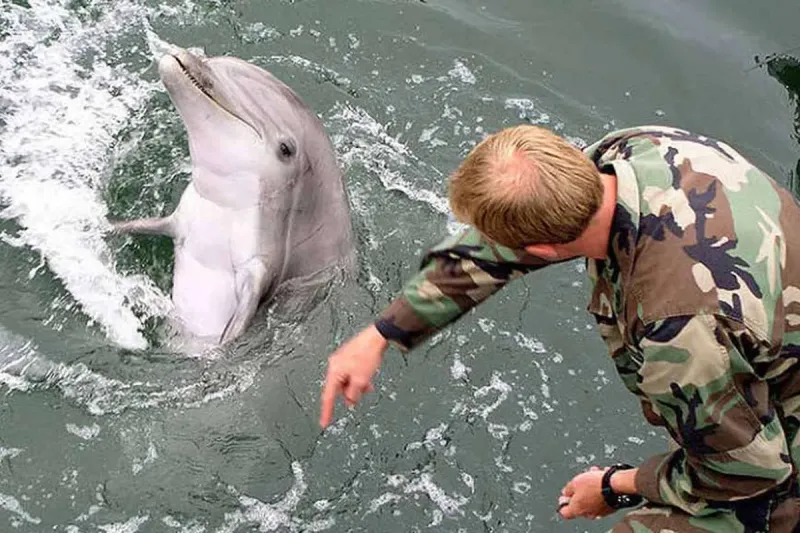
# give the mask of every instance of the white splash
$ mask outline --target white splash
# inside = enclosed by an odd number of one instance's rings
[[[333,70],[320,64],[300,56],[295,55],[287,56],[274,55],[268,58],[270,62],[279,64],[286,63],[290,63],[308,72],[318,74],[321,78],[331,81],[338,86],[348,88],[352,87],[352,81],[348,78]]]
[[[530,483],[524,482],[515,482],[512,487],[512,489],[516,492],[520,494],[525,494],[530,491],[531,487]]]
[[[488,423],[487,430],[493,438],[498,439],[496,440],[506,441],[510,434],[510,429],[505,424]]]
[[[485,406],[478,411],[478,415],[485,420],[496,409],[504,402],[506,401],[512,389],[511,386],[500,378],[500,373],[493,372],[489,385],[477,389],[474,393],[474,398],[482,398],[487,396],[493,392],[497,392],[497,397],[493,403]]]
[[[407,451],[420,448],[424,446],[425,448],[430,450],[437,445],[442,446],[446,445],[448,443],[444,439],[444,435],[449,426],[445,423],[441,423],[441,424],[428,430],[423,440],[410,443],[406,446]]]
[[[135,27],[144,17],[143,7],[128,1],[114,2],[99,21],[85,24],[57,0],[30,0],[30,9],[5,4],[0,17],[9,32],[0,45],[0,101],[4,106],[5,127],[0,130],[0,199],[6,207],[0,214],[21,226],[15,241],[40,253],[48,266],[80,305],[84,312],[104,329],[110,340],[124,347],[139,349],[146,347],[135,310],[149,316],[163,315],[169,308],[169,300],[144,276],[123,276],[117,273],[104,236],[109,228],[101,192],[112,165],[111,147],[116,136],[154,92],[156,85],[143,82],[140,77],[105,61],[107,43]],[[88,52],[95,55],[90,70],[80,65]],[[54,31],[60,31],[58,38],[51,38]]]
[[[0,509],[3,509],[17,516],[28,523],[37,524],[41,523],[41,519],[32,516],[25,511],[17,499],[11,496],[0,493]]]
[[[27,391],[35,389],[55,389],[65,398],[75,402],[84,407],[89,414],[97,416],[112,413],[119,413],[131,408],[146,409],[165,404],[176,404],[190,408],[245,391],[253,384],[257,369],[256,362],[249,362],[238,367],[233,379],[218,390],[208,390],[209,384],[201,382],[191,383],[170,389],[157,384],[142,382],[129,383],[107,377],[90,369],[82,363],[72,364],[56,363],[41,354],[32,342],[10,332],[0,326],[0,383],[10,390]],[[83,438],[94,432],[94,428],[80,428],[70,425],[67,430]]]
[[[430,499],[445,515],[450,516],[457,514],[463,515],[464,511],[461,509],[470,499],[456,493],[451,497],[439,486],[434,483],[432,475],[426,472],[421,474],[418,478],[410,480],[404,488],[404,493],[410,493],[421,492],[426,494]]]
[[[125,522],[102,525],[97,526],[97,528],[106,533],[136,533],[143,524],[149,520],[149,515],[139,516],[131,518]]]
[[[369,502],[367,506],[367,510],[364,514],[364,516],[375,513],[382,507],[387,504],[400,500],[401,496],[390,492],[388,492],[383,494],[378,497],[373,499]]]
[[[358,163],[376,175],[387,190],[395,190],[401,192],[411,199],[428,205],[441,214],[449,213],[448,201],[443,196],[413,184],[403,177],[403,171],[407,169],[412,161],[416,164],[420,164],[406,146],[388,134],[385,127],[378,122],[363,109],[341,104],[336,104],[329,119],[333,125],[331,129],[337,132],[331,136],[340,158],[347,167]]]
[[[525,98],[509,98],[505,100],[505,109],[516,109],[518,112],[519,119],[528,120],[531,124],[546,125],[550,123],[550,116],[546,113],[536,111],[536,105],[532,100]]]
[[[462,472],[461,474],[461,478],[465,485],[470,489],[471,493],[475,494],[474,493],[475,489],[475,484],[474,479],[471,475],[466,472]]]
[[[476,77],[472,72],[463,62],[459,60],[454,60],[454,67],[447,73],[452,77],[459,80],[463,83],[468,84],[476,84]]]
[[[451,371],[451,375],[454,380],[463,380],[468,378],[471,368],[465,365],[460,358],[457,352],[454,356],[454,360],[450,370]]]
[[[281,33],[275,28],[267,26],[261,22],[256,22],[246,27],[242,38],[250,42],[256,42],[266,40],[275,40],[281,37]]]
[[[159,457],[156,449],[154,443],[149,443],[147,454],[144,459],[140,460],[135,458],[132,465],[132,473],[135,475],[142,471],[146,465],[152,464]]]
[[[0,461],[1,461],[7,458],[12,460],[24,451],[22,449],[14,448],[6,448],[0,446]]]
[[[95,423],[90,426],[79,426],[70,423],[66,425],[66,430],[70,433],[84,440],[88,441],[93,439],[99,434],[101,429],[99,425]]]
[[[273,504],[269,504],[248,496],[238,495],[239,503],[243,508],[234,512],[225,514],[225,524],[215,532],[218,533],[233,533],[239,530],[240,526],[253,524],[257,526],[259,531],[264,532],[287,528],[291,531],[320,531],[331,528],[335,523],[333,518],[306,523],[296,519],[292,515],[308,488],[301,465],[297,462],[293,462],[291,466],[295,479],[295,483],[287,492],[281,500]],[[231,489],[234,493],[236,489]]]

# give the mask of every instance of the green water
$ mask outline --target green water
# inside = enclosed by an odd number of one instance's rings
[[[566,264],[520,281],[410,356],[390,352],[373,393],[354,412],[338,407],[336,424],[324,434],[317,428],[318,396],[328,354],[384,307],[418,263],[422,250],[448,233],[444,178],[484,133],[522,121],[548,125],[580,145],[611,129],[645,123],[669,124],[721,137],[785,184],[798,174],[800,50],[759,68],[755,60],[800,45],[796,30],[800,7],[796,2],[614,0],[598,2],[283,0],[165,2],[28,0],[0,3],[0,370],[0,531],[87,533],[310,531],[509,531],[605,531],[614,520],[562,522],[553,512],[558,492],[567,479],[592,465],[640,461],[665,447],[663,436],[643,423],[635,399],[625,392],[585,311],[587,284],[579,263]],[[159,326],[170,284],[172,246],[161,238],[105,237],[97,224],[105,216],[148,216],[170,212],[189,176],[184,128],[157,80],[147,31],[167,42],[254,61],[287,82],[323,117],[345,171],[359,253],[358,280],[337,290],[304,321],[289,323],[264,311],[245,339],[217,358],[185,358],[161,348]]]

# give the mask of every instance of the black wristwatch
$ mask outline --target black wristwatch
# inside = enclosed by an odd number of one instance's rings
[[[627,464],[617,464],[610,467],[604,474],[602,480],[602,494],[605,501],[608,506],[614,509],[618,509],[632,507],[636,506],[642,503],[643,499],[641,495],[616,494],[613,490],[610,483],[612,475],[616,472],[622,470],[627,470],[635,467]]]

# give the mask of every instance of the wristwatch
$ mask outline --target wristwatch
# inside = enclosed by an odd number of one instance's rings
[[[622,470],[627,470],[635,467],[627,464],[615,464],[608,469],[604,474],[602,480],[602,494],[605,501],[608,506],[614,509],[618,509],[637,506],[642,503],[643,499],[640,495],[619,494],[614,492],[610,483],[612,475],[616,472]]]

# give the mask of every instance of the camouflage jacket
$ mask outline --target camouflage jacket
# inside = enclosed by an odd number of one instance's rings
[[[648,500],[678,507],[697,517],[726,511],[766,519],[773,499],[796,493],[800,449],[800,209],[790,194],[725,143],[677,129],[650,126],[613,132],[584,150],[601,171],[617,175],[618,195],[607,259],[586,261],[592,288],[589,306],[624,385],[640,398],[647,421],[666,427],[679,447],[673,452],[651,458],[640,467],[636,485]],[[402,350],[409,350],[452,322],[516,278],[553,263],[485,241],[474,229],[467,229],[434,247],[426,254],[419,272],[375,322],[380,332]]]

